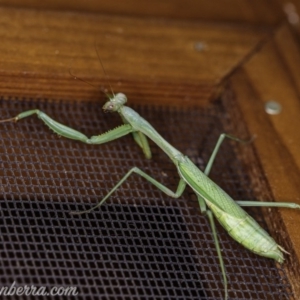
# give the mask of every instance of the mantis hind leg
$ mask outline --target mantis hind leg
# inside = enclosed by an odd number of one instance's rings
[[[144,172],[138,168],[137,167],[133,167],[132,169],[128,171],[125,175],[111,190],[103,199],[90,209],[89,210],[81,211],[73,211],[69,213],[73,214],[77,214],[77,215],[81,214],[88,213],[100,206],[122,185],[132,173],[135,173],[141,176],[154,185],[160,190],[169,196],[174,197],[172,198],[177,198],[181,196],[186,186],[186,184],[181,178],[180,180],[177,189],[175,193],[165,186]]]
[[[207,208],[205,201],[202,197],[198,196],[198,200],[200,207],[201,213],[205,214],[208,217],[213,236],[218,257],[223,278],[224,286],[224,292],[225,294],[224,299],[227,300],[228,296],[228,291],[227,284],[228,286],[227,280],[225,267],[221,251],[220,246],[217,235],[217,232],[212,212],[208,209]]]
[[[204,174],[208,176],[210,172],[216,156],[219,150],[221,145],[225,138],[228,138],[237,141],[237,142],[246,143],[252,142],[253,138],[252,138],[249,140],[248,141],[242,140],[238,138],[228,134],[222,133],[219,137],[219,138],[213,151],[210,158],[208,163],[204,171]]]
[[[265,202],[257,201],[240,200],[236,201],[240,206],[247,207],[276,207],[287,208],[296,209],[300,209],[300,205],[296,203],[284,202]]]

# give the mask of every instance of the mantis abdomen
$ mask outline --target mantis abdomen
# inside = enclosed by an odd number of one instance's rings
[[[203,198],[208,206],[215,216],[218,221],[232,238],[254,253],[274,259],[282,264],[283,260],[283,255],[281,250],[283,250],[265,230],[247,213],[221,188],[217,185],[199,169],[198,169],[188,157],[184,157],[184,159],[179,163],[178,168],[182,178],[196,192],[198,196]]]
[[[206,201],[209,208],[212,210],[218,221],[226,230],[231,237],[238,242],[251,251],[259,255],[266,257],[271,258],[281,263],[283,262],[283,255],[281,249],[282,249],[268,233],[249,215],[245,211],[245,216],[242,218],[237,218],[232,216],[228,213],[220,209],[215,205]]]

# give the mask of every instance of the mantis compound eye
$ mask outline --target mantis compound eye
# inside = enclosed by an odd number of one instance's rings
[[[116,102],[115,99],[112,99],[110,100],[104,104],[103,109],[106,112],[112,112],[117,111],[120,107],[119,103]]]

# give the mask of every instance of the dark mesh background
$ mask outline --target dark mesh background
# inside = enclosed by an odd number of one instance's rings
[[[54,286],[77,286],[80,299],[223,299],[223,285],[220,269],[207,219],[201,215],[195,197],[189,187],[178,200],[170,198],[143,179],[133,174],[102,207],[87,215],[71,216],[68,211],[89,208],[103,197],[132,166],[137,166],[175,191],[179,180],[175,168],[164,153],[151,142],[153,160],[147,160],[130,136],[102,145],[88,145],[58,137],[34,116],[16,123],[0,124],[1,202],[1,239],[0,248],[1,270],[1,286],[9,286],[15,281],[18,286],[28,285],[45,286],[49,289]],[[179,110],[175,108],[132,106],[143,116],[173,145],[188,156],[203,170],[219,136],[230,121],[220,101],[204,109]],[[274,262],[251,253],[231,239],[220,227],[219,236],[228,276],[230,299],[288,299],[291,291],[283,270],[277,269]],[[115,114],[104,114],[99,103],[48,102],[20,101],[1,101],[1,119],[13,116],[24,110],[38,107],[60,122],[77,129],[90,136],[101,133],[120,124],[119,116]],[[236,151],[241,151],[241,146],[227,140],[222,147],[211,172],[211,177],[236,199],[254,199],[251,183],[243,163],[237,159]],[[251,214],[265,227],[259,210],[251,210]],[[15,296],[8,299],[29,299],[24,297]]]

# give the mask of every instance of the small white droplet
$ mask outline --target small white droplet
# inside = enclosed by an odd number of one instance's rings
[[[269,101],[265,103],[265,110],[268,114],[275,115],[279,114],[282,110],[282,108],[281,104],[275,101]]]

